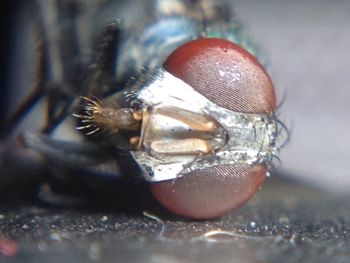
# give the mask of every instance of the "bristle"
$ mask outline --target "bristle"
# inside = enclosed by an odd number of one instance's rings
[[[95,125],[93,124],[88,124],[90,125],[76,127],[77,130],[87,129],[92,127]]]
[[[99,127],[95,127],[97,128],[85,134],[87,135],[91,135],[95,133],[101,129]]]
[[[83,113],[81,114],[74,113],[73,116],[77,118],[81,119],[81,123],[85,124],[86,125],[79,126],[75,129],[80,130],[86,130],[93,129],[87,132],[86,131],[86,135],[90,135],[94,134],[100,130],[102,129],[99,126],[98,116],[102,111],[103,106],[102,105],[102,101],[97,98],[80,97],[83,101],[84,100],[86,104],[83,107]]]

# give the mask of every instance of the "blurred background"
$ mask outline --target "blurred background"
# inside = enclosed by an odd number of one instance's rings
[[[270,70],[280,100],[284,99],[279,110],[281,120],[289,127],[291,134],[291,140],[281,152],[281,164],[280,169],[282,176],[288,176],[306,183],[325,188],[331,191],[349,194],[350,184],[350,166],[349,157],[350,141],[349,137],[350,121],[350,61],[349,56],[350,36],[350,2],[343,0],[333,2],[316,0],[300,1],[280,1],[268,0],[266,1],[235,1],[235,8],[242,21],[256,42],[262,45],[269,59]]]

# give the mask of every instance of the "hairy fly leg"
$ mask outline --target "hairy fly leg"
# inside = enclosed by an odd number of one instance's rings
[[[86,62],[82,46],[86,44],[78,33],[78,26],[77,22],[81,15],[83,1],[44,1],[38,0],[36,3],[38,12],[34,12],[35,19],[39,21],[37,29],[38,33],[38,43],[36,65],[36,78],[32,90],[10,117],[1,125],[2,141],[0,147],[1,162],[0,166],[4,172],[0,177],[0,191],[2,196],[14,191],[7,189],[10,184],[21,191],[20,182],[25,185],[34,184],[33,188],[54,178],[61,178],[60,182],[61,186],[69,184],[67,179],[72,175],[76,178],[76,174],[89,174],[93,176],[110,177],[118,177],[120,173],[116,160],[116,152],[109,146],[104,144],[103,140],[93,146],[80,140],[68,133],[64,134],[70,142],[56,139],[56,131],[66,124],[67,119],[71,119],[75,100],[85,93],[93,94],[99,91],[108,93],[107,88],[116,86],[110,84],[115,82],[113,75],[115,56],[120,35],[120,23],[116,22],[106,27],[97,44],[92,56],[92,61]],[[33,107],[41,104],[45,107],[44,114],[46,120],[41,121],[39,125],[33,127],[34,132],[39,133],[21,132],[28,127],[19,124],[24,123],[28,115],[33,115]],[[77,161],[78,153],[86,162]],[[87,77],[94,76],[93,81]],[[70,125],[72,131],[74,126]]]
[[[101,138],[95,143],[87,141],[83,139],[78,141],[66,141],[61,139],[57,139],[49,135],[37,135],[29,133],[25,133],[22,137],[22,141],[25,146],[35,150],[41,154],[59,171],[61,175],[70,174],[74,171],[85,171],[82,173],[89,173],[104,176],[107,174],[113,177],[119,177],[121,172],[116,172],[117,163],[115,145],[119,145],[121,148],[125,148],[122,141],[115,137],[112,143]],[[121,30],[119,21],[115,21],[114,23],[107,25],[97,42],[91,60],[85,68],[84,79],[81,90],[79,91],[81,95],[88,94],[102,94],[111,92],[110,89],[116,87],[116,81],[113,75],[115,64],[115,55],[117,51],[117,45]],[[100,107],[94,100],[85,100],[83,108],[87,110],[87,114],[92,112],[96,115]],[[84,115],[86,112],[81,115],[77,114],[75,116],[81,118],[82,128],[87,128],[91,125],[83,122],[89,121],[88,115]],[[70,114],[77,109],[77,104],[73,102],[66,110],[65,115]],[[102,112],[99,119],[103,119],[104,114],[110,115],[111,112]],[[58,166],[65,169],[57,169]],[[54,174],[59,174],[56,170]]]
[[[121,25],[120,21],[116,21],[106,26],[96,43],[91,60],[84,66],[82,56],[77,50],[78,41],[74,36],[74,20],[77,15],[79,2],[73,1],[64,1],[61,5],[56,1],[38,1],[43,15],[43,20],[46,27],[45,36],[49,57],[52,61],[51,69],[52,75],[48,83],[41,83],[46,88],[43,92],[46,96],[48,108],[47,115],[48,119],[46,125],[42,129],[44,134],[48,134],[44,140],[52,142],[43,147],[37,147],[23,139],[24,144],[29,147],[34,148],[43,155],[51,159],[53,150],[57,152],[61,150],[61,154],[54,156],[58,161],[64,163],[74,158],[66,148],[64,142],[60,148],[50,134],[57,126],[62,121],[68,118],[76,108],[74,101],[81,95],[89,94],[100,95],[106,93],[111,93],[110,89],[115,87],[116,81],[114,77],[115,61],[115,57],[121,30]],[[89,154],[85,158],[90,160],[92,163],[96,161],[100,155],[97,151],[96,156]],[[77,150],[81,144],[83,149],[87,147],[82,141],[76,142],[72,142]],[[56,21],[54,17],[62,17],[69,20],[64,23]],[[77,167],[84,164],[78,162],[74,162]],[[57,34],[66,36],[60,39]],[[79,151],[83,155],[87,151]],[[64,15],[64,13],[68,11],[71,13]],[[71,59],[68,57],[73,57],[73,64]],[[51,149],[52,145],[57,149]],[[35,141],[39,143],[43,141]]]
[[[99,209],[106,207],[118,210],[134,212],[138,210],[143,210],[150,202],[150,194],[143,181],[137,179],[136,174],[133,173],[134,169],[134,163],[130,162],[128,154],[116,150],[113,146],[109,145],[102,146],[93,142],[71,142],[57,139],[55,140],[45,135],[25,133],[20,137],[24,144],[37,153],[45,154],[46,165],[45,175],[39,187],[37,196],[41,202],[45,204],[59,206],[77,206],[81,207],[85,204],[90,208],[95,206]],[[124,200],[122,203],[117,200]]]
[[[123,24],[121,20],[118,19],[106,26],[96,42],[94,53],[86,71],[84,83],[84,89],[81,93],[81,95],[88,96],[104,97],[112,93],[121,85],[115,77],[115,73],[117,65],[119,48],[118,50],[119,42],[121,41]]]
[[[83,61],[77,32],[76,31],[76,20],[79,14],[79,2],[73,1],[47,1],[39,0],[37,1],[44,28],[44,35],[49,61],[49,82],[45,84],[45,90],[47,102],[47,123],[42,129],[44,133],[50,133],[68,114],[69,109],[75,97],[80,93],[82,81],[82,75]]]

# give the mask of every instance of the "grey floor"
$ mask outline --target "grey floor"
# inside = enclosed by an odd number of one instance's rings
[[[350,205],[346,201],[323,192],[290,182],[280,181],[275,178],[268,181],[254,199],[236,213],[229,214],[220,219],[202,222],[172,218],[171,219],[159,211],[151,209],[139,214],[122,213],[109,210],[101,211],[100,209],[84,210],[77,208],[47,208],[36,205],[2,205],[0,209],[0,229],[1,235],[9,237],[17,242],[19,249],[14,257],[6,257],[0,254],[0,262],[147,262],[151,263],[202,262],[317,262],[349,262],[350,252]]]

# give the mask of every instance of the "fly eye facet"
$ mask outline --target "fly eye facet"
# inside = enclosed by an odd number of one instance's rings
[[[247,51],[239,46],[231,42],[224,39],[202,38],[187,43],[180,47],[170,55],[164,64],[164,68],[172,74],[181,79],[210,100],[220,106],[235,112],[256,113],[274,112],[276,105],[275,93],[270,79],[266,71],[256,58]]]
[[[277,123],[274,113],[276,102],[274,90],[270,79],[263,67],[254,56],[237,45],[227,40],[211,38],[203,38],[186,43],[174,51],[166,60],[162,67],[154,71],[151,76],[143,76],[138,83],[99,102],[88,99],[84,114],[76,114],[83,124],[81,128],[86,130],[93,129],[90,134],[100,129],[109,131],[118,137],[120,131],[132,131],[130,137],[125,137],[129,144],[126,148],[136,162],[143,176],[149,183],[154,197],[166,208],[176,214],[187,217],[202,219],[218,217],[229,211],[238,207],[248,200],[257,190],[265,179],[269,164],[276,151],[274,146],[275,142]],[[122,118],[122,112],[127,113],[129,118]]]
[[[250,198],[258,189],[265,179],[266,167],[262,165],[251,166],[244,164],[225,164],[197,170],[188,173],[177,179],[152,184],[151,189],[156,199],[165,207],[174,213],[183,216],[194,218],[203,219],[216,217],[224,214],[231,210],[240,206]]]

